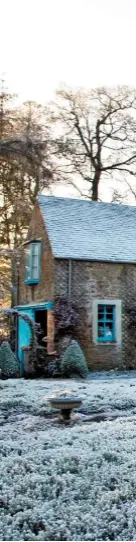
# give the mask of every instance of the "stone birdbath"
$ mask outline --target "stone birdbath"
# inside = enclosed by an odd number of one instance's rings
[[[71,418],[71,411],[81,406],[82,402],[83,401],[79,398],[73,396],[71,395],[61,394],[57,397],[51,397],[49,401],[52,407],[56,409],[60,410],[61,418],[64,423],[69,423]]]

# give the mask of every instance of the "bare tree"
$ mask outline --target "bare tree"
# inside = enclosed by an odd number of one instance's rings
[[[0,96],[0,196],[1,213],[0,222],[0,244],[14,247],[21,243],[26,234],[27,229],[31,214],[38,192],[44,188],[49,190],[53,182],[53,170],[51,158],[51,153],[50,130],[46,123],[46,112],[42,106],[32,102],[28,102],[19,107],[14,106],[13,97],[2,89]]]
[[[109,178],[122,180],[126,175],[130,184],[136,173],[136,90],[126,87],[119,87],[114,89],[97,88],[87,93],[81,91],[75,92],[69,89],[65,89],[57,92],[57,102],[52,107],[52,119],[54,121],[56,132],[58,128],[56,155],[59,167],[63,174],[63,178],[71,182],[80,192],[80,181],[84,181],[84,193],[87,186],[86,195],[94,200],[98,200],[99,196],[99,188],[100,180],[107,182]]]
[[[46,175],[47,179],[52,179],[52,174],[48,167],[44,166],[45,156],[45,150],[46,142],[39,142],[38,138],[33,136],[31,137],[24,135],[17,136],[12,138],[12,137],[8,139],[0,140],[0,156],[5,157],[10,157],[12,156],[21,158],[28,162],[28,164],[33,164],[33,166],[37,166],[41,168],[42,177]]]

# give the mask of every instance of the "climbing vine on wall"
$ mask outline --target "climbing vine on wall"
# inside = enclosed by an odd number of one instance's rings
[[[63,335],[69,334],[76,338],[77,336],[83,328],[85,324],[84,311],[85,310],[76,303],[67,297],[64,297],[58,296],[55,301],[54,316],[55,314],[55,327],[57,339],[60,336],[65,336]]]

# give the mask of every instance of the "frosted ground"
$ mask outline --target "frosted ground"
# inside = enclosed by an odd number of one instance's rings
[[[52,380],[48,381],[39,380],[35,381],[16,380],[0,381],[0,536],[0,540],[132,540],[136,540],[136,373],[131,374],[131,378],[127,375],[121,376],[96,375],[86,382],[73,380],[69,381]],[[61,425],[55,412],[50,409],[48,399],[51,394],[65,389],[69,390],[75,395],[82,397],[83,401],[80,416],[76,414],[70,427]],[[107,411],[119,412],[122,417],[112,420],[97,421],[90,422],[87,417],[94,411]],[[127,417],[122,416],[127,413]]]

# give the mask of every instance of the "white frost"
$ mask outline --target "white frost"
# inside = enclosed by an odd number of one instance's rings
[[[99,378],[85,382],[73,380],[26,381],[22,379],[16,380],[0,381],[0,540],[132,540],[136,540],[136,378],[127,379],[123,377],[103,380]],[[50,395],[65,390],[83,398],[83,412],[89,413],[100,410],[128,410],[129,418],[119,418],[113,421],[104,421],[100,423],[75,420],[70,426],[61,426],[58,422],[58,416],[52,410],[48,401]]]

